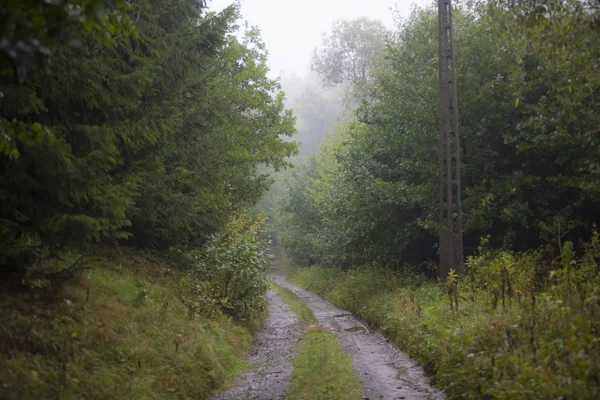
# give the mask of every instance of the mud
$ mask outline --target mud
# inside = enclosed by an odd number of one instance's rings
[[[269,307],[269,316],[263,329],[258,333],[254,347],[248,358],[250,367],[239,375],[228,389],[216,396],[215,400],[278,400],[284,398],[293,370],[292,360],[295,354],[296,345],[302,333],[302,326],[298,322],[294,313],[278,294],[269,291],[268,295]]]
[[[365,391],[365,399],[383,399],[387,400],[398,399],[445,399],[445,394],[430,385],[430,381],[420,366],[406,354],[401,352],[394,347],[378,332],[371,331],[366,324],[358,320],[346,311],[338,309],[318,296],[304,290],[286,282],[282,275],[276,275],[273,279],[276,283],[291,290],[304,300],[313,311],[320,324],[338,335],[347,352],[353,356],[353,365],[363,382]]]

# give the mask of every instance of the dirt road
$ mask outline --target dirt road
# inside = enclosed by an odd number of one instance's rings
[[[286,282],[280,274],[272,279],[278,284],[291,290],[308,304],[321,325],[329,329],[338,335],[346,351],[353,356],[353,364],[363,382],[365,391],[365,398],[390,400],[395,399],[445,399],[444,393],[431,386],[428,378],[421,367],[412,359],[392,346],[379,332],[368,330],[365,324],[355,318],[348,312],[335,307],[318,296]]]
[[[365,324],[355,318],[349,313],[333,306],[318,296],[308,292],[285,281],[283,275],[275,275],[271,278],[278,284],[291,290],[304,300],[311,309],[321,325],[335,333],[340,339],[345,349],[353,358],[353,364],[364,385],[365,395],[364,399],[375,400],[416,399],[445,399],[444,394],[430,385],[429,380],[420,366],[406,355],[392,346],[380,333],[368,330]],[[231,389],[218,396],[219,400],[247,399],[276,400],[284,398],[293,368],[291,363],[294,353],[294,348],[302,333],[302,327],[298,323],[294,314],[277,294],[269,292],[270,316],[265,327],[258,337],[256,346],[249,360],[254,366],[235,381]]]
[[[302,326],[298,322],[294,313],[278,294],[269,291],[268,295],[269,307],[269,316],[264,327],[257,336],[255,346],[248,360],[250,367],[235,380],[229,389],[216,396],[216,400],[278,400],[284,398],[293,368],[291,361],[295,353],[295,347],[302,333]]]

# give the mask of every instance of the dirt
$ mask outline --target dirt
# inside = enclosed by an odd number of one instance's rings
[[[318,296],[286,282],[283,276],[277,275],[272,279],[278,284],[291,290],[306,302],[311,309],[321,325],[336,333],[347,352],[353,356],[353,365],[363,382],[365,391],[365,399],[416,399],[445,399],[445,394],[430,385],[430,381],[421,367],[406,354],[398,350],[380,333],[369,329],[367,325],[353,317],[351,313],[337,308]]]
[[[269,307],[269,316],[263,329],[258,333],[254,347],[248,359],[250,367],[238,376],[229,389],[216,396],[216,400],[278,400],[285,397],[285,392],[289,384],[293,367],[291,362],[295,354],[295,347],[302,334],[302,325],[298,322],[294,313],[278,294],[269,291],[268,295]]]
[[[378,332],[372,330],[364,323],[354,318],[351,313],[337,308],[318,296],[286,282],[284,277],[280,273],[271,277],[276,283],[291,290],[304,300],[311,309],[321,325],[333,332],[339,337],[345,349],[353,358],[353,365],[363,383],[365,392],[364,400],[429,399],[440,400],[446,398],[443,393],[430,385],[430,381],[420,366],[406,354],[399,351]],[[302,325],[298,322],[294,313],[278,294],[269,291],[269,317],[263,330],[258,334],[255,346],[248,360],[251,366],[236,379],[230,388],[216,397],[217,400],[249,399],[266,400],[278,400],[284,398],[293,370],[292,360],[295,354],[295,347],[302,334]]]

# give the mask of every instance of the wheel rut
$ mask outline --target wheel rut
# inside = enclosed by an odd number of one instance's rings
[[[278,400],[284,398],[293,370],[292,360],[295,354],[295,347],[303,331],[303,326],[298,322],[294,313],[279,295],[271,291],[268,293],[269,311],[269,316],[264,327],[257,335],[254,347],[248,358],[251,367],[241,373],[228,389],[216,396],[215,400]]]
[[[413,399],[418,400],[425,399],[440,400],[446,398],[443,392],[431,386],[430,381],[421,367],[405,353],[401,352],[388,342],[381,333],[369,330],[365,324],[353,317],[351,313],[338,309],[320,297],[287,282],[283,276],[279,275],[272,278],[279,285],[287,288],[303,299],[312,310],[321,325],[336,333],[347,352],[353,356],[353,365],[363,382],[365,391],[365,398],[370,400],[379,399],[391,400],[402,399]]]

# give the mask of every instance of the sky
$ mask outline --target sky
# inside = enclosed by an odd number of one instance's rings
[[[391,30],[394,26],[394,14],[391,9],[397,10],[401,16],[409,16],[412,4],[427,5],[433,0],[274,0],[241,0],[241,11],[244,19],[252,25],[258,26],[269,53],[269,64],[272,77],[297,75],[304,78],[310,70],[310,59],[314,48],[320,44],[323,34],[329,32],[331,26],[336,20],[351,19],[363,16],[381,20]],[[209,9],[219,11],[231,4],[234,0],[208,0]]]

